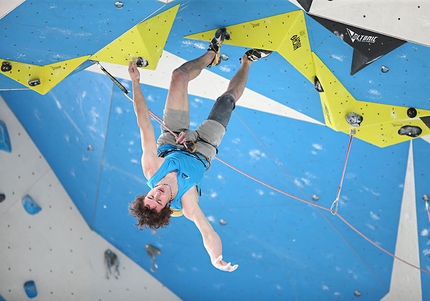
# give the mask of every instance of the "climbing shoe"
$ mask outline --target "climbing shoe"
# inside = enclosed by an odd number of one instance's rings
[[[211,41],[209,46],[207,50],[210,51],[214,51],[216,54],[214,60],[207,66],[209,67],[219,65],[221,61],[221,54],[220,52],[221,46],[224,40],[228,40],[230,39],[230,35],[228,31],[224,28],[219,28],[216,32],[212,40]]]
[[[249,60],[254,62],[262,58],[264,58],[268,56],[273,52],[271,51],[260,49],[250,49],[252,50],[248,50],[245,54]]]

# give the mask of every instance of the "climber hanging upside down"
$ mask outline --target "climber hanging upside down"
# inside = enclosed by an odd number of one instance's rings
[[[207,119],[195,130],[189,130],[190,121],[188,99],[188,83],[199,75],[205,67],[218,65],[220,61],[220,48],[223,41],[230,38],[225,28],[217,29],[206,53],[197,59],[189,61],[173,71],[169,90],[164,111],[162,133],[156,142],[154,130],[151,121],[149,111],[140,87],[140,74],[134,61],[129,64],[129,74],[132,81],[134,107],[140,132],[143,152],[142,159],[142,166],[144,175],[151,190],[145,195],[138,196],[130,205],[130,214],[137,218],[137,226],[141,229],[145,227],[155,230],[168,225],[173,210],[182,210],[183,215],[195,223],[202,236],[204,246],[209,254],[212,263],[217,269],[232,272],[239,266],[224,261],[222,255],[222,243],[220,237],[214,230],[200,208],[198,202],[198,188],[217,151],[236,103],[244,92],[249,68],[254,61],[268,56],[271,52],[255,49],[247,51],[241,59],[241,66],[228,85],[227,91],[217,99]]]

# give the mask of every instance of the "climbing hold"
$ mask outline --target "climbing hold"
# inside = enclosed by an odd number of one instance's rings
[[[156,272],[158,269],[158,263],[157,265],[155,256],[161,254],[161,250],[154,246],[150,244],[146,244],[146,246],[145,247],[148,255],[151,259],[152,261],[150,269],[152,272]]]
[[[112,276],[112,272],[111,268],[114,267],[114,272],[113,274],[117,280],[120,274],[119,269],[119,260],[117,255],[111,251],[112,250],[107,249],[104,254],[105,261],[107,269],[106,276],[107,274],[107,279],[109,279],[109,274],[111,274]]]
[[[11,152],[11,145],[7,129],[6,124],[2,121],[0,119],[0,150],[3,150],[7,152]]]
[[[0,203],[4,201],[6,198],[5,194],[4,193],[0,193]]]
[[[315,89],[319,92],[324,92],[324,90],[318,78],[318,77],[315,76],[314,79],[314,83]]]
[[[119,9],[123,8],[124,4],[122,1],[116,1],[115,4],[115,6]]]
[[[29,298],[33,298],[37,296],[37,291],[36,286],[34,281],[28,281],[24,283],[24,290]]]
[[[6,152],[10,153],[12,151],[12,147],[10,144],[9,134],[7,130],[6,123],[4,123],[1,119],[0,122],[0,149],[5,151]]]
[[[383,73],[387,73],[389,70],[390,69],[386,66],[385,65],[381,66],[381,72]]]
[[[346,120],[350,125],[355,127],[359,127],[361,123],[363,120],[362,116],[354,112],[351,112],[347,114],[345,118],[346,118]]]
[[[3,63],[2,61],[1,71],[3,72],[7,72],[11,70],[12,70],[12,65],[8,62],[4,61]]]
[[[137,68],[138,67],[146,67],[150,64],[149,63],[146,59],[142,57],[138,57],[136,61]]]
[[[28,83],[29,86],[34,87],[40,85],[41,81],[40,83],[40,79],[32,79],[34,80],[29,80]]]
[[[417,111],[416,109],[411,107],[411,108],[408,109],[407,112],[408,117],[413,118],[417,116]]]
[[[398,130],[398,134],[401,135],[406,135],[412,137],[417,137],[422,133],[422,129],[420,127],[416,126],[403,126]]]
[[[38,206],[31,197],[27,195],[28,196],[23,197],[22,199],[22,203],[25,210],[28,214],[33,215],[34,215],[41,211],[41,207]]]
[[[1,295],[0,296],[0,301],[6,301]]]

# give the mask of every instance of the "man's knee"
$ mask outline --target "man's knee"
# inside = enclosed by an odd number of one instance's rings
[[[214,120],[220,123],[225,127],[228,125],[232,112],[235,108],[235,100],[232,95],[225,93],[217,99],[207,119]]]
[[[176,68],[172,73],[172,83],[174,83],[180,85],[184,85],[188,84],[189,79],[189,75],[186,69],[181,67]]]

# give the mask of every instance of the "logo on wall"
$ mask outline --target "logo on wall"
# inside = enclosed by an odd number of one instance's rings
[[[374,44],[375,43],[378,36],[373,36],[357,34],[357,33],[348,28],[346,28],[346,30],[353,44],[355,42],[370,43]]]
[[[301,41],[299,36],[297,35],[293,35],[290,39],[292,42],[293,49],[294,51],[301,47]]]
[[[406,42],[407,41],[401,40],[396,38],[373,32],[360,28],[348,25],[331,20],[315,16],[308,14],[312,18],[332,32],[338,37],[353,48],[353,57],[351,65],[351,70],[350,74],[352,75],[378,59]]]

